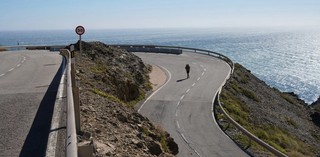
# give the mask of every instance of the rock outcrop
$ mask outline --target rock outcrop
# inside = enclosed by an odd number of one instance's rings
[[[320,155],[320,127],[314,124],[315,121],[319,121],[313,113],[313,110],[293,93],[283,93],[276,89],[269,86],[264,82],[257,78],[241,65],[236,64],[234,73],[231,78],[224,87],[221,94],[225,107],[235,118],[238,122],[260,138],[268,142],[277,148],[287,153],[291,156],[299,156]],[[231,132],[229,128],[229,135],[234,137],[235,139],[239,139],[239,135],[236,130]],[[223,118],[221,118],[219,122],[223,122]]]
[[[178,147],[168,133],[157,126],[154,126],[149,120],[138,113],[133,109],[133,105],[144,98],[146,94],[151,88],[148,75],[151,69],[142,62],[142,60],[133,54],[120,49],[113,48],[99,42],[89,42],[91,43],[82,42],[83,54],[76,53],[76,78],[80,91],[81,128],[82,132],[79,137],[79,141],[85,143],[85,141],[94,146],[94,156],[98,157],[105,156],[117,156],[121,157],[142,156],[155,156],[168,157],[173,156],[178,153]]]
[[[315,102],[311,104],[311,108],[312,106],[319,114],[320,112],[320,96],[317,100],[316,102],[315,100]]]

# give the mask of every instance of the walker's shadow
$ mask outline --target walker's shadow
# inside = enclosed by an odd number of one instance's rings
[[[180,79],[175,82],[179,82],[189,79],[187,78],[183,78],[185,79]]]

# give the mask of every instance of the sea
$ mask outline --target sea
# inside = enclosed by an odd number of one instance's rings
[[[267,83],[269,86],[274,87],[284,92],[293,92],[308,104],[317,100],[320,95],[320,30],[312,29],[266,29],[244,28],[195,28],[183,29],[179,28],[171,29],[120,29],[98,30],[91,30],[87,28],[85,34],[81,36],[84,41],[100,41],[109,44],[148,44],[174,46],[180,46],[205,49],[224,54],[234,61],[241,64],[252,72],[256,76]],[[0,46],[29,45],[67,45],[78,42],[79,37],[74,30],[44,30],[40,31],[0,31]]]

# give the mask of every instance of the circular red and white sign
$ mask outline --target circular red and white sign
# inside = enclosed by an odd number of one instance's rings
[[[85,32],[85,28],[82,26],[77,26],[75,30],[75,32],[79,35],[83,35]]]

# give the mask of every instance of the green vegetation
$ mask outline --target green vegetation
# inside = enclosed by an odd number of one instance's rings
[[[125,103],[118,98],[114,96],[104,92],[98,89],[95,88],[91,90],[92,92],[106,98],[111,101],[124,105],[126,105],[126,103]]]
[[[158,126],[155,129],[156,132],[155,133],[150,131],[149,129],[144,126],[141,126],[140,128],[142,133],[146,136],[148,136],[154,138],[158,141],[159,141],[160,144],[163,149],[163,150],[167,151],[171,151],[169,149],[166,133],[162,127]]]
[[[255,101],[259,102],[260,101],[258,97],[258,96],[255,95],[251,90],[243,88],[241,88],[241,93],[247,97]]]
[[[140,94],[137,99],[130,101],[126,103],[128,107],[132,108],[139,102],[145,99],[145,95],[146,95],[144,91],[140,90],[139,91]]]
[[[106,72],[107,71],[107,67],[99,64],[96,65],[90,68],[90,71],[93,73],[98,74],[102,74]]]
[[[235,81],[231,81],[231,86],[236,92],[240,93],[249,98],[257,102],[261,101],[260,100],[256,94],[250,90],[242,87]]]
[[[95,89],[90,90],[94,93],[106,98],[111,101],[124,105],[128,107],[133,108],[139,101],[144,100],[145,96],[145,92],[141,91],[140,93],[141,93],[137,99],[127,102],[125,102],[121,100],[115,96],[112,95],[104,92],[98,89],[94,88]]]
[[[312,151],[305,143],[294,137],[284,130],[272,125],[264,125],[262,124],[257,126],[249,122],[249,117],[250,113],[247,105],[240,101],[240,99],[238,98],[229,91],[223,90],[221,94],[221,100],[224,105],[224,107],[230,116],[249,131],[261,139],[282,152],[287,154],[291,156],[292,155],[303,154],[304,156],[308,156],[312,155]],[[247,138],[242,135],[237,135],[235,140],[240,144],[246,147],[249,142]],[[291,119],[287,117],[287,121],[291,126],[297,127],[297,124]],[[256,144],[252,144],[252,148],[259,150],[262,148]],[[237,86],[235,87],[241,90],[241,87]],[[233,85],[235,84],[230,84]]]
[[[249,76],[247,74],[239,72],[236,72],[236,75],[239,76],[240,79],[238,80],[240,83],[247,84],[249,81]],[[241,65],[239,64],[235,64],[235,68],[237,68],[237,69],[241,68]]]
[[[290,118],[288,117],[286,117],[286,121],[287,123],[295,128],[299,127],[298,126],[296,122]]]
[[[142,132],[145,136],[149,136],[150,134],[149,130],[144,126],[141,127]]]
[[[246,126],[248,125],[249,113],[249,108],[237,98],[229,92],[227,91],[221,93],[221,99],[227,112],[240,124]]]
[[[162,127],[160,126],[156,126],[156,130],[158,131],[158,134],[160,134],[160,139],[159,141],[162,147],[165,151],[169,151],[169,149],[167,139],[166,133]]]
[[[162,147],[165,151],[169,151],[168,145],[165,134],[163,133],[162,132],[160,139],[160,143]]]
[[[296,102],[286,93],[281,93],[280,96],[284,99],[291,104],[298,106],[300,106],[300,105],[296,103],[298,102]]]
[[[313,156],[312,149],[303,142],[297,138],[291,135],[286,131],[274,125],[266,123],[257,125],[251,122],[250,111],[249,107],[241,100],[244,96],[258,103],[261,101],[258,95],[249,89],[247,85],[250,81],[247,73],[236,70],[234,75],[232,79],[227,83],[227,87],[221,92],[220,99],[227,113],[236,121],[250,132],[259,138],[280,151],[290,156]],[[254,150],[263,151],[267,151],[255,142],[250,142],[250,140],[245,134],[237,134],[233,135],[234,140],[245,148],[250,147]],[[295,105],[299,105],[289,95],[285,93],[281,93],[281,97],[290,103]],[[290,117],[286,117],[285,121],[289,125],[293,126],[294,128],[298,128],[298,124]],[[231,125],[224,124],[222,125],[223,129],[232,129],[236,128]],[[218,113],[217,116],[218,119],[225,119],[224,115]],[[241,68],[241,65],[235,64],[236,69]],[[315,138],[319,136],[315,134],[314,136]]]

